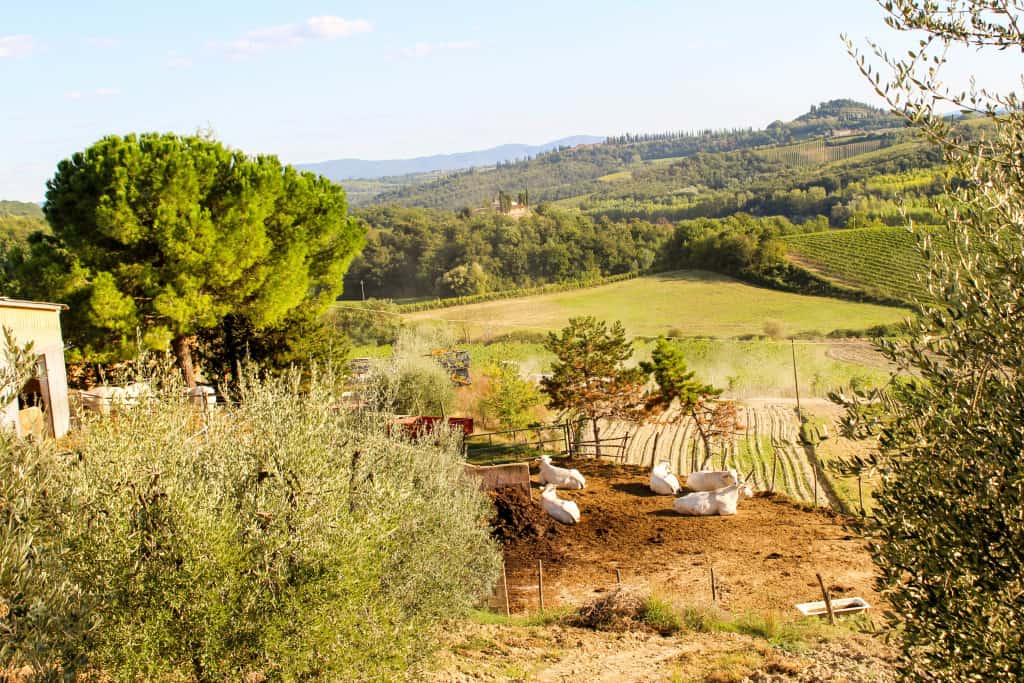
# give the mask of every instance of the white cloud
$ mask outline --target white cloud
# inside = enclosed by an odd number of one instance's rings
[[[75,91],[68,91],[65,95],[66,98],[72,100],[80,100],[83,96],[81,91],[73,90]]]
[[[14,58],[26,56],[31,53],[34,47],[34,42],[32,36],[22,35],[13,35],[9,36],[0,36],[0,58]]]
[[[98,88],[93,91],[93,94],[97,97],[109,97],[116,96],[121,94],[121,90],[118,88]]]
[[[364,20],[348,20],[335,16],[317,16],[307,20],[306,27],[310,34],[319,38],[332,39],[343,37],[348,37],[357,33],[367,33],[373,31],[370,23]]]
[[[241,59],[277,48],[298,46],[310,40],[331,40],[348,37],[360,33],[368,33],[374,30],[370,22],[361,19],[350,20],[335,16],[324,15],[312,17],[301,23],[276,26],[251,31],[242,38],[227,42],[223,46],[232,58]]]
[[[480,48],[480,42],[476,40],[468,41],[455,41],[432,43],[421,42],[417,43],[412,47],[402,49],[399,53],[401,57],[419,59],[424,58],[439,52],[465,50],[472,50]]]

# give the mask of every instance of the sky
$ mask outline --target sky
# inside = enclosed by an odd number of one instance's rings
[[[341,158],[388,159],[475,150],[507,143],[537,144],[575,134],[606,135],[696,128],[763,127],[776,119],[789,120],[824,100],[847,96],[881,106],[838,37],[845,32],[861,45],[868,36],[893,49],[907,49],[909,38],[885,27],[882,10],[871,0],[736,0],[710,3],[705,0],[521,0],[516,3],[456,0],[441,3],[373,1],[187,0],[167,2],[51,0],[41,3],[0,0],[0,199],[41,201],[57,163],[108,134],[166,130],[186,135],[208,128],[224,143],[247,152],[275,154],[288,164]],[[1022,55],[981,56],[969,52],[952,61],[951,81],[977,73],[983,84],[1004,90],[1020,86]]]

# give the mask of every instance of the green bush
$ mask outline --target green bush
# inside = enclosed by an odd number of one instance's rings
[[[114,417],[87,421],[66,464],[43,462],[45,491],[64,491],[69,501],[62,529],[45,517],[39,526],[66,542],[70,552],[51,555],[43,545],[39,554],[95,605],[99,626],[85,643],[92,668],[120,681],[157,680],[224,681],[258,671],[271,680],[391,680],[416,669],[431,650],[436,623],[466,611],[490,588],[500,561],[487,529],[488,501],[464,476],[458,450],[450,443],[413,445],[389,436],[386,422],[339,412],[333,376],[291,373],[263,382],[244,376],[236,405],[218,408],[206,421],[181,399],[176,381],[157,389],[158,401]]]
[[[80,588],[65,576],[70,549],[62,536],[62,519],[75,511],[54,476],[64,465],[51,448],[17,440],[9,431],[0,433],[0,669],[27,666],[42,674],[41,680],[60,679],[60,666],[74,670],[82,664],[86,634],[94,623],[94,615]]]

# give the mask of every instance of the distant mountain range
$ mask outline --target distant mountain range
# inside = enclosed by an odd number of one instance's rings
[[[492,166],[498,163],[529,157],[561,147],[572,147],[583,144],[592,144],[605,141],[604,137],[580,135],[564,138],[540,145],[508,144],[484,150],[468,152],[427,156],[408,159],[386,160],[339,159],[307,164],[295,164],[298,169],[312,171],[336,181],[358,178],[369,179],[424,173]]]

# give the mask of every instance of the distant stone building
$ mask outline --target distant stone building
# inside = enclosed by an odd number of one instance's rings
[[[67,433],[70,425],[70,414],[63,342],[60,323],[60,311],[67,308],[61,304],[19,300],[0,297],[0,326],[10,328],[18,345],[24,345],[32,341],[33,351],[37,355],[36,373],[21,389],[20,396],[2,409],[0,421],[4,427],[15,429],[19,435],[25,435],[26,430],[34,431],[41,416],[42,422],[41,429],[44,434],[59,437]],[[5,361],[0,354],[0,364]]]

